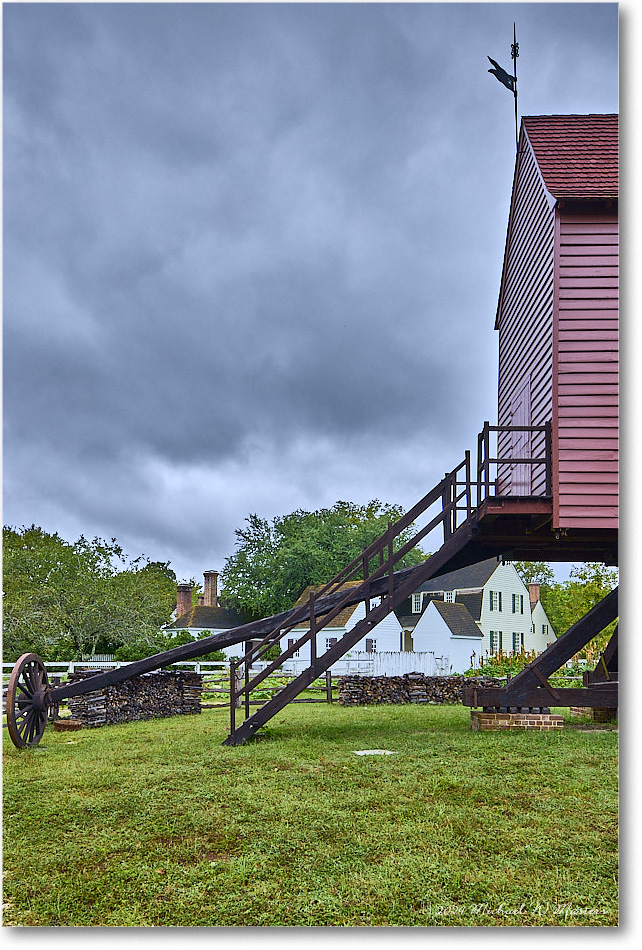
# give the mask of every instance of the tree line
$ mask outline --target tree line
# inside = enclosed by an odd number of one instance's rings
[[[169,563],[128,557],[116,540],[80,538],[72,543],[33,525],[19,529],[5,526],[3,534],[3,660],[12,662],[24,652],[36,652],[46,661],[78,659],[98,653],[114,654],[117,659],[135,660],[192,640],[187,631],[166,631],[176,605],[177,578]],[[223,566],[221,605],[236,610],[244,622],[289,609],[308,586],[326,583],[385,531],[390,521],[395,521],[403,514],[400,507],[374,500],[363,506],[341,501],[331,507],[312,512],[300,510],[267,521],[252,513],[236,531],[236,549]],[[600,564],[575,565],[567,582],[556,583],[551,565],[540,562],[513,562],[525,582],[540,582],[542,602],[558,636],[617,584],[617,571]],[[395,565],[397,570],[413,566],[431,556],[416,547]],[[397,551],[415,530],[410,528],[396,538],[394,547]]]

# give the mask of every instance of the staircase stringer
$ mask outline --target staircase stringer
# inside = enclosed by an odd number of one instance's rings
[[[384,619],[423,582],[445,571],[449,562],[471,542],[471,524],[467,521],[456,530],[437,552],[420,565],[391,575],[393,583],[392,591],[385,595],[381,604],[370,609],[369,613],[339,640],[300,674],[257,710],[227,737],[223,745],[239,745],[251,738],[258,730],[363,638],[366,633]]]

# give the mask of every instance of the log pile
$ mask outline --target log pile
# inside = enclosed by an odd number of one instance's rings
[[[201,713],[202,675],[191,671],[171,671],[161,670],[133,677],[123,682],[68,699],[68,705],[72,718],[86,726],[96,727],[111,724],[162,717]],[[75,672],[69,676],[69,682],[75,682],[96,675],[96,670]]]
[[[506,682],[506,678],[484,677],[466,677],[462,675],[433,677],[418,673],[411,673],[396,677],[373,677],[353,675],[341,677],[338,682],[338,703],[345,706],[355,705],[424,703],[432,704],[451,703],[461,703],[464,688],[472,686],[503,686]]]

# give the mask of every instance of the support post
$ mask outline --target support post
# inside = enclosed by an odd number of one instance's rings
[[[309,620],[311,659],[311,664],[312,670],[316,673],[317,650],[316,635],[315,599],[314,590],[310,594],[309,605],[310,615]]]
[[[329,668],[326,672],[326,694],[327,702],[331,704],[333,700],[332,695],[332,674]]]

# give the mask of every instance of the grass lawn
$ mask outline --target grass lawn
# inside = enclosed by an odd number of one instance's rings
[[[228,731],[227,711],[58,734],[49,726],[39,747],[19,752],[4,735],[4,925],[33,926],[615,926],[617,922],[617,732],[566,730],[550,733],[472,733],[469,710],[460,706],[404,706],[348,707],[297,704],[287,708],[273,720],[266,739],[233,749],[220,746]],[[389,756],[356,756],[354,750],[387,749],[397,753]]]

